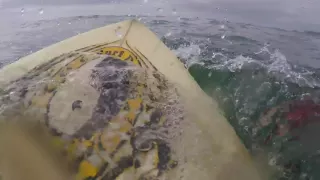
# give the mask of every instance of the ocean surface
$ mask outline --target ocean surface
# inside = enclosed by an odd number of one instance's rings
[[[60,13],[59,9],[36,7],[0,9],[0,68],[38,50],[67,38],[89,30],[127,19],[136,19],[144,23],[153,30],[182,61],[199,84],[210,97],[217,99],[226,116],[248,149],[254,154],[257,144],[254,138],[254,129],[260,114],[266,109],[290,100],[300,99],[307,96],[318,102],[320,93],[320,32],[309,31],[287,30],[278,28],[266,27],[251,24],[231,22],[227,19],[218,20],[210,17],[182,17],[173,9],[165,13],[165,9],[157,8],[155,14],[139,16],[129,14],[123,15],[101,15],[101,13],[91,13],[70,13],[66,15]],[[319,172],[319,162],[318,151],[310,153],[288,156],[301,162],[299,168],[292,169],[288,172],[275,173],[274,179],[298,179],[313,180],[320,179]],[[284,158],[280,158],[276,146],[270,146],[267,150],[266,162],[268,166],[281,168],[281,164]],[[45,17],[50,14],[50,18]]]

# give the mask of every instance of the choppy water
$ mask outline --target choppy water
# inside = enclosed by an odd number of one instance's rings
[[[36,51],[51,44],[97,27],[127,19],[134,18],[138,19],[151,28],[177,55],[181,59],[200,86],[212,97],[217,99],[221,107],[225,112],[227,117],[249,150],[254,153],[254,149],[258,145],[253,137],[255,125],[261,113],[266,109],[277,105],[288,100],[300,99],[309,94],[317,101],[320,87],[320,50],[320,33],[312,32],[287,31],[282,29],[261,27],[248,24],[233,23],[226,21],[218,21],[214,19],[169,17],[159,16],[142,16],[138,17],[89,15],[60,18],[55,18],[48,20],[24,21],[14,21],[0,31],[0,62],[2,66],[15,61],[19,58]],[[284,157],[301,161],[301,167],[288,173],[275,174],[275,179],[320,179],[320,176],[316,173],[319,168],[317,152],[288,155]],[[267,151],[270,166],[275,166],[273,160],[278,156],[276,147],[272,146]]]

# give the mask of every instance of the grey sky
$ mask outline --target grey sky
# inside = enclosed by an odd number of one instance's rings
[[[182,16],[193,16],[206,17],[220,20],[226,18],[227,20],[269,26],[273,26],[283,28],[302,30],[309,30],[320,31],[320,0],[147,0],[148,2],[144,3],[145,0],[0,0],[0,4],[5,7],[16,7],[41,6],[60,5],[67,6],[70,8],[76,5],[73,9],[79,13],[83,12],[85,14],[94,14],[104,13],[103,8],[107,10],[109,14],[145,14],[158,15],[155,11],[159,7],[164,9],[163,16],[171,12],[174,8]],[[80,7],[81,4],[86,4],[85,9]]]
[[[320,0],[198,0],[187,0],[189,3],[184,3],[186,7],[194,9],[214,15],[221,14],[225,15],[228,19],[233,20],[264,25],[273,26],[293,28],[297,28],[302,29],[307,27],[304,26],[312,26],[313,29],[316,28],[320,29],[320,19],[319,21],[320,13]]]

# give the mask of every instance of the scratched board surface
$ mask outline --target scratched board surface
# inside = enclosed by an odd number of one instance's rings
[[[73,168],[77,179],[128,179],[128,177],[138,179],[155,179],[164,178],[178,167],[178,161],[168,139],[178,135],[173,130],[174,126],[179,124],[183,119],[183,110],[180,105],[179,97],[173,85],[168,82],[147,59],[139,57],[137,52],[120,47],[110,46],[102,44],[88,47],[56,57],[46,63],[39,65],[19,79],[12,82],[1,92],[1,104],[6,105],[2,115],[8,117],[26,114],[36,117],[42,121],[54,136],[55,143],[64,153],[67,159],[76,163]]]

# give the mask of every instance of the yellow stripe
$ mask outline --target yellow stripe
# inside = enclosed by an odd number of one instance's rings
[[[87,161],[83,161],[81,163],[80,162],[79,173],[76,178],[77,180],[81,180],[85,179],[89,177],[95,177],[98,171],[98,169],[90,163]]]

